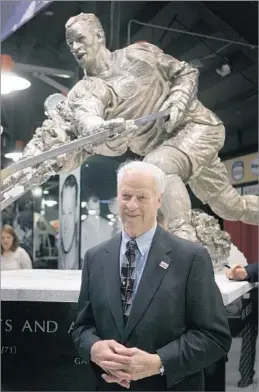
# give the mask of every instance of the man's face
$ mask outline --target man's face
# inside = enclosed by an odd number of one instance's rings
[[[120,216],[124,229],[131,238],[135,238],[150,230],[155,225],[157,212],[161,204],[162,195],[159,195],[156,190],[153,177],[148,173],[141,173],[133,170],[125,173],[121,181],[118,191],[118,207]]]
[[[72,245],[74,239],[74,235],[76,226],[76,203],[77,205],[76,196],[76,191],[75,187],[68,187],[64,188],[61,208],[61,220],[60,224],[61,228],[61,236],[65,252],[68,252]]]
[[[70,27],[66,30],[66,37],[67,43],[70,49],[76,60],[80,66],[82,68],[90,73],[94,67],[97,54],[100,48],[103,44],[99,34],[92,31],[88,25],[82,21],[83,22],[76,22]]]

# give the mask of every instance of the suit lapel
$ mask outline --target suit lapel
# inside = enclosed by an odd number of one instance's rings
[[[119,333],[122,339],[124,330],[124,326],[122,308],[121,294],[120,281],[120,251],[121,235],[119,234],[109,241],[105,249],[102,261],[104,274],[105,286],[107,298]]]
[[[126,340],[142,317],[149,304],[157,290],[169,267],[171,260],[168,255],[172,250],[172,243],[169,244],[166,240],[167,236],[163,235],[163,230],[158,226],[155,234],[152,243],[146,263],[141,279],[137,292],[135,296],[129,318],[124,333],[124,340]],[[168,264],[168,268],[164,268],[160,265],[161,261],[165,261],[164,267]]]

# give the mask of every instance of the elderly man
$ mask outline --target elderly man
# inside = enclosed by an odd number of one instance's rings
[[[156,46],[146,43],[137,43],[111,53],[105,46],[105,34],[98,18],[92,14],[81,14],[69,19],[66,25],[67,42],[79,65],[84,69],[87,76],[74,88],[67,98],[75,117],[75,124],[81,134],[92,133],[95,128],[103,124],[103,119],[107,121],[117,118],[117,124],[124,127],[126,132],[124,136],[115,137],[100,145],[94,147],[88,152],[111,156],[121,155],[129,149],[144,158],[146,162],[154,163],[167,174],[168,184],[162,207],[163,214],[168,217],[170,230],[179,235],[196,241],[196,236],[190,224],[190,200],[185,186],[187,182],[197,197],[212,208],[222,218],[230,220],[240,220],[247,223],[258,224],[258,198],[254,196],[240,196],[230,184],[225,166],[221,162],[218,156],[218,152],[224,144],[225,130],[221,120],[213,113],[202,105],[197,98],[198,70],[185,63],[165,54]],[[150,114],[162,110],[170,106],[170,117],[164,121],[159,120],[141,127],[132,133],[128,129],[127,120]]]
[[[118,208],[123,227],[122,232],[110,240],[91,249],[86,253],[82,275],[78,315],[72,335],[77,349],[85,361],[89,361],[97,377],[97,390],[122,390],[126,387],[136,391],[147,390],[204,391],[203,369],[226,355],[230,347],[231,340],[227,317],[220,293],[214,279],[212,264],[206,249],[199,244],[193,243],[170,234],[157,224],[157,212],[161,204],[166,182],[166,175],[157,167],[146,162],[134,161],[123,165],[118,172]]]

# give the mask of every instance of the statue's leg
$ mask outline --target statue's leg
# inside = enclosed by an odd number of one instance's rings
[[[168,219],[169,229],[174,234],[192,241],[198,242],[195,230],[190,224],[191,212],[191,205],[190,198],[184,183],[189,177],[191,169],[191,165],[189,159],[185,154],[171,146],[161,146],[148,154],[143,160],[146,162],[154,164],[164,171],[167,176],[168,181],[161,208],[162,213]]]
[[[221,162],[219,157],[216,157],[210,164],[202,169],[197,177],[192,178],[189,182],[190,187],[194,193],[200,200],[209,205],[214,212],[222,218],[231,221],[241,221],[250,224],[258,225],[259,200],[258,196],[252,195],[247,195],[241,196],[230,183],[227,170],[224,164]]]

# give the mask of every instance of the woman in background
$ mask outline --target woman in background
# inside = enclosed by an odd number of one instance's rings
[[[28,269],[32,269],[32,263],[30,258],[28,254],[24,249],[19,246],[19,242],[18,237],[15,231],[12,226],[8,225],[4,225],[2,229],[1,240],[1,270],[9,270]]]

